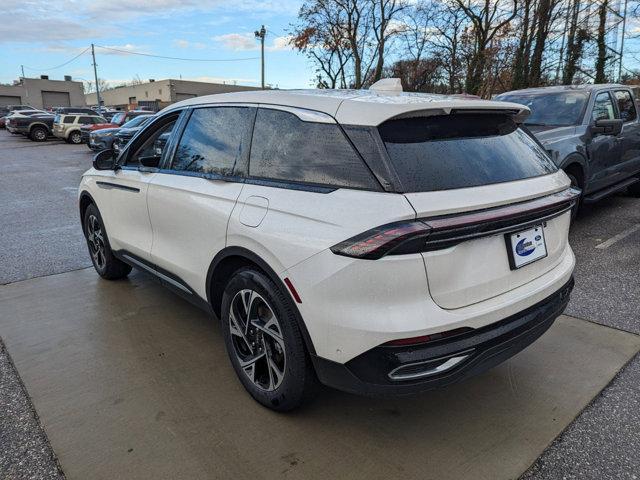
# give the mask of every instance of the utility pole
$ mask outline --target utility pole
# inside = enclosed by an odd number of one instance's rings
[[[266,34],[266,30],[263,24],[260,30],[255,32],[255,38],[260,39],[261,45],[261,88],[264,89],[265,87],[264,58],[264,43]]]
[[[94,44],[92,42],[91,47],[91,49],[93,61],[94,72],[95,82],[97,101],[98,110],[100,109],[101,105],[100,91],[99,86],[97,72],[97,66],[95,58]]]
[[[21,65],[22,78],[25,78],[24,67],[24,65]]]

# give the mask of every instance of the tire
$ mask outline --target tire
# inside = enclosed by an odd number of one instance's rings
[[[117,280],[125,277],[131,272],[132,267],[118,259],[114,256],[110,246],[104,224],[97,208],[94,204],[90,204],[86,209],[83,220],[83,228],[87,244],[94,268],[101,277],[108,280]]]
[[[29,138],[33,141],[39,142],[43,142],[47,140],[48,135],[48,131],[46,128],[39,126],[35,126],[37,127],[32,128],[29,134]]]
[[[575,220],[578,214],[580,208],[582,197],[582,193],[576,203],[576,204],[571,211],[571,221]],[[582,189],[579,182],[577,178],[573,173],[569,172],[565,172],[569,178],[571,182],[571,186],[578,189]]]
[[[81,135],[79,131],[73,131],[68,135],[67,139],[68,143],[74,144],[78,144],[82,143],[82,140]]]
[[[289,296],[268,277],[257,269],[243,268],[236,272],[226,286],[222,300],[222,327],[227,351],[233,367],[240,381],[252,397],[262,405],[276,411],[289,411],[298,407],[310,400],[317,390],[318,382],[298,325],[295,309]],[[247,317],[256,317],[247,323]],[[250,314],[246,316],[247,306]]]
[[[627,187],[627,192],[631,195],[635,197],[640,197],[640,181],[637,182]]]

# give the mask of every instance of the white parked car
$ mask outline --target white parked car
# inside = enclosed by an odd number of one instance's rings
[[[534,138],[518,126],[529,111],[519,104],[374,90],[364,91],[252,91],[199,97],[174,104],[163,111],[130,141],[115,162],[109,150],[96,155],[93,168],[84,174],[79,189],[79,212],[96,272],[106,279],[124,278],[133,267],[146,271],[170,288],[220,317],[230,360],[242,384],[257,401],[276,410],[294,409],[312,394],[317,381],[350,392],[366,394],[406,394],[446,385],[486,370],[517,353],[544,333],[566,306],[573,283],[574,256],[567,240],[572,207],[579,194]]]

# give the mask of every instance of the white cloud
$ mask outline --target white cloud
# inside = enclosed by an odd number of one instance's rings
[[[128,55],[132,52],[147,53],[147,47],[140,45],[136,45],[129,43],[121,45],[105,45],[101,47],[97,45],[96,55],[100,54],[105,55],[113,55],[117,56]]]
[[[206,48],[206,44],[199,42],[191,42],[187,40],[183,39],[177,39],[173,42],[176,47],[184,49],[202,49]]]
[[[292,48],[291,44],[292,36],[290,35],[286,35],[284,36],[280,36],[275,38],[271,46],[265,48],[271,51],[276,51],[291,50]]]
[[[236,51],[255,51],[260,49],[260,42],[256,38],[254,33],[228,33],[230,34],[219,35],[211,38],[215,42],[220,42],[225,48]],[[292,37],[287,35],[274,38],[273,41],[265,46],[265,50],[270,51],[279,51],[291,49],[290,42]]]
[[[224,47],[236,51],[257,50],[257,40],[253,33],[230,33],[228,34],[220,35],[212,37],[212,41],[222,43]]]

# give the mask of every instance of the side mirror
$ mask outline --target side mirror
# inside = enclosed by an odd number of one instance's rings
[[[615,136],[621,133],[623,125],[623,119],[602,119],[601,120],[597,120],[590,126],[590,130],[593,135],[608,135]]]
[[[110,149],[100,151],[94,156],[93,163],[93,167],[97,170],[114,170],[116,165],[116,161],[114,151]]]

